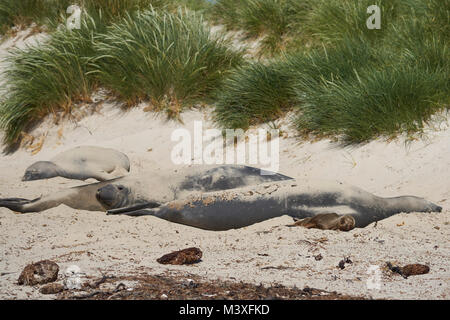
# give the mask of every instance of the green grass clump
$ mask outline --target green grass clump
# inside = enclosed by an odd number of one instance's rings
[[[278,53],[288,47],[293,43],[305,43],[305,37],[300,37],[302,29],[301,25],[305,19],[310,6],[310,0],[247,0],[243,1],[229,0],[218,0],[209,11],[215,21],[225,25],[228,30],[240,30],[244,31],[246,38],[262,38],[260,48],[260,56],[265,54],[272,55]]]
[[[175,11],[179,5],[194,10],[202,11],[207,9],[211,4],[204,0],[2,0],[0,3],[0,34],[4,34],[13,26],[27,27],[33,22],[39,25],[45,25],[51,28],[63,22],[68,15],[66,11],[70,5],[78,5],[93,18],[98,19],[100,13],[104,22],[110,22],[118,18],[124,17],[126,13],[150,8],[150,6],[160,8],[164,7]]]
[[[445,40],[446,35],[431,25],[437,21],[427,7],[416,2],[407,9],[402,8],[403,12],[408,14],[399,16],[390,33],[374,42],[367,40],[367,36],[359,33],[352,35],[350,40],[345,38],[322,53],[318,49],[309,55],[299,54],[290,57],[286,66],[288,70],[297,70],[296,83],[298,114],[296,124],[301,132],[322,136],[336,137],[346,144],[364,142],[382,136],[391,138],[403,133],[410,135],[421,131],[434,113],[449,107],[450,79],[447,74],[450,69],[450,60],[448,44]]]
[[[252,63],[235,70],[224,82],[223,86],[217,91],[217,99],[215,105],[215,120],[224,127],[229,128],[241,128],[245,129],[252,125],[277,119],[287,111],[292,104],[294,96],[290,77],[285,73],[275,64],[266,65],[261,63]]]
[[[89,101],[90,94],[97,83],[94,78],[88,74],[91,70],[90,64],[95,54],[93,47],[93,38],[95,33],[105,28],[101,21],[97,21],[86,15],[80,29],[71,31],[63,28],[53,33],[52,37],[46,42],[35,47],[28,47],[24,49],[14,49],[8,58],[9,67],[4,72],[7,82],[2,100],[0,102],[0,128],[5,130],[4,142],[8,145],[12,145],[20,139],[22,131],[26,130],[33,123],[49,113],[63,110],[68,112],[75,101]]]
[[[301,132],[321,136],[336,137],[346,144],[352,144],[365,142],[380,136],[391,138],[403,133],[410,135],[420,132],[433,114],[449,106],[448,90],[450,89],[447,78],[444,73],[432,72],[409,67],[395,67],[377,71],[373,70],[352,78],[327,82],[320,86],[310,87],[299,92],[301,101],[300,110],[296,122],[297,126]]]
[[[449,108],[450,79],[448,75],[450,60],[448,44],[449,0],[442,2],[435,0],[375,1],[382,9],[382,30],[370,30],[366,28],[367,7],[373,1],[327,0],[318,0],[309,7],[304,31],[322,42],[321,47],[317,45],[280,56],[264,64],[257,64],[237,70],[218,91],[219,98],[216,105],[216,119],[224,127],[247,127],[253,123],[270,121],[282,114],[280,110],[291,108],[297,112],[294,122],[301,133],[337,139],[346,144],[362,143],[378,137],[391,138],[401,134],[412,135],[422,130],[436,112]]]
[[[58,19],[61,13],[65,13],[66,8],[72,3],[68,0],[2,0],[0,3],[0,34],[4,33],[14,26],[27,26],[34,22],[40,25],[45,24],[50,20],[54,21]]]
[[[213,5],[208,11],[209,16],[213,19],[210,20],[221,23],[229,30],[236,30],[240,28],[241,22],[241,12],[243,8],[243,0],[217,0]]]
[[[330,42],[337,42],[347,38],[363,38],[367,41],[373,41],[382,37],[391,32],[391,26],[395,19],[401,9],[402,3],[411,2],[410,0],[361,0],[355,1],[343,0],[316,0],[308,16],[305,27],[308,33],[315,36],[319,41]],[[381,11],[381,29],[367,29],[366,22],[370,15],[366,9],[371,5],[377,5]]]
[[[76,102],[89,101],[92,91],[102,84],[111,89],[127,102],[141,98],[147,98],[159,101],[167,99],[178,100],[205,97],[208,93],[220,80],[227,70],[241,61],[241,53],[230,51],[223,40],[212,37],[200,18],[196,18],[194,14],[182,14],[158,13],[151,11],[134,15],[126,10],[137,10],[145,1],[104,1],[90,2],[85,0],[85,9],[82,14],[81,29],[69,31],[64,27],[65,21],[51,33],[48,40],[36,46],[13,50],[7,60],[9,66],[4,72],[6,82],[0,102],[0,128],[5,131],[4,143],[11,146],[20,141],[22,132],[26,131],[35,123],[50,113],[64,111],[68,113]],[[115,18],[122,22],[106,28]],[[124,63],[121,70],[116,59],[121,57]],[[102,9],[108,2],[110,6],[107,12]],[[115,46],[115,52],[108,51]]]
[[[325,48],[314,50],[308,53],[300,53],[262,63],[252,63],[237,69],[224,82],[217,92],[217,100],[215,104],[215,118],[218,123],[227,128],[247,128],[251,125],[275,120],[299,102],[296,93],[306,89],[319,87],[325,82],[353,77],[355,68],[366,67],[377,62],[371,57],[371,51],[366,42],[359,40],[345,40],[340,46],[326,50]]]
[[[305,90],[310,87],[316,87],[328,82],[341,79],[345,79],[355,76],[355,70],[375,68],[383,63],[381,51],[377,51],[367,42],[362,39],[345,39],[335,46],[327,48],[327,47],[318,48],[313,50],[287,55],[280,66],[285,74],[289,74],[295,83],[294,85],[297,91]]]
[[[54,28],[49,40],[41,46],[14,51],[9,59],[10,66],[6,71],[7,83],[0,101],[0,127],[6,131],[5,142],[10,145],[18,141],[22,132],[44,115],[62,110],[69,112],[75,101],[87,101],[95,88],[102,85],[130,106],[148,99],[157,110],[162,110],[175,117],[185,107],[197,102],[212,102],[215,97],[215,120],[225,128],[247,128],[254,124],[275,120],[289,110],[297,112],[294,122],[301,133],[336,138],[347,144],[366,142],[372,139],[420,132],[436,112],[449,108],[450,71],[450,0],[228,0],[219,0],[212,5],[192,0],[77,0],[72,2],[84,8],[82,29],[70,32],[63,28]],[[0,32],[13,25],[24,25],[35,22],[52,26],[64,25],[66,0],[3,0],[0,4]],[[244,63],[242,53],[231,49],[231,44],[219,35],[212,35],[205,21],[192,10],[205,11],[208,17],[230,29],[242,29],[248,38],[261,38],[261,54],[274,57],[263,62]],[[381,6],[381,30],[370,30],[366,28],[367,7],[374,4]]]
[[[113,25],[106,34],[98,37],[96,46],[99,56],[96,60],[98,80],[121,99],[132,105],[140,101],[150,99],[157,108],[164,109],[175,116],[183,105],[208,98],[211,92],[231,68],[241,63],[242,54],[228,48],[228,42],[219,36],[213,36],[208,27],[204,25],[202,18],[194,13],[180,10],[175,14],[162,11],[149,10],[126,18],[123,22]]]

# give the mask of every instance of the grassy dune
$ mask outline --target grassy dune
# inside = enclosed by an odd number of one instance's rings
[[[243,128],[277,119],[290,109],[296,113],[293,123],[302,134],[338,139],[345,144],[361,143],[380,137],[391,138],[404,133],[411,135],[421,131],[436,112],[449,108],[450,71],[450,0],[222,0],[212,3],[190,0],[99,0],[84,0],[74,1],[83,7],[82,29],[70,31],[56,25],[64,23],[66,1],[33,0],[15,1],[5,0],[0,3],[0,28],[4,33],[13,25],[27,25],[33,22],[50,27],[50,39],[41,46],[14,51],[9,58],[11,66],[6,72],[7,82],[0,100],[0,128],[6,132],[4,143],[11,145],[20,140],[21,133],[48,113],[70,111],[76,101],[89,101],[91,93],[98,87],[106,88],[118,99],[131,106],[141,101],[149,101],[155,109],[176,117],[183,108],[197,102],[212,104],[217,124],[226,128]],[[244,60],[241,53],[220,35],[212,35],[207,22],[224,25],[228,30],[244,30],[244,39],[259,38],[261,44],[257,56]],[[381,29],[369,30],[366,25],[367,7],[374,4],[381,8]]]
[[[301,133],[340,139],[345,144],[361,143],[380,137],[390,138],[405,133],[411,135],[421,131],[434,113],[450,107],[449,80],[450,60],[448,42],[449,32],[450,1],[425,0],[393,1],[375,1],[381,6],[382,28],[378,30],[367,30],[365,19],[370,15],[366,13],[366,1],[334,0],[317,0],[308,10],[303,32],[310,34],[313,44],[309,47],[286,50],[274,59],[263,61],[257,69],[250,67],[237,70],[218,92],[216,106],[217,122],[226,127],[247,126],[260,122],[264,122],[280,114],[280,110],[293,109],[297,114],[294,123]]]
[[[175,116],[178,114],[183,104],[200,100],[207,100],[213,89],[217,88],[221,80],[231,68],[241,63],[242,54],[229,49],[229,43],[220,37],[213,36],[208,28],[204,24],[201,16],[180,10],[175,14],[169,14],[153,10],[139,13],[135,15],[126,17],[122,22],[111,26],[106,34],[99,35],[96,40],[95,47],[98,56],[95,60],[96,68],[96,74],[101,84],[112,91],[119,99],[126,101],[128,105],[133,105],[142,100],[151,100],[157,109],[162,109]]]
[[[184,104],[200,99],[207,99],[213,89],[217,88],[221,80],[232,67],[241,63],[243,53],[230,50],[225,40],[219,36],[212,36],[208,27],[203,24],[201,18],[181,9],[176,13],[152,9],[135,13],[130,12],[113,24],[100,13],[91,16],[85,11],[80,30],[61,28],[52,33],[48,41],[36,47],[13,51],[9,57],[10,66],[4,74],[8,80],[0,102],[0,126],[5,132],[4,143],[10,146],[21,140],[21,133],[48,114],[62,111],[69,113],[75,102],[88,101],[94,89],[100,86],[108,89],[120,99],[130,106],[142,100],[150,100],[158,109],[167,111],[170,116],[177,116]]]

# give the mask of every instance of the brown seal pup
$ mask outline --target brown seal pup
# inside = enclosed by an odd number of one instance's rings
[[[349,231],[355,228],[355,219],[350,215],[339,215],[335,213],[326,213],[322,214],[318,214],[315,216],[299,220],[294,218],[295,223],[287,226],[302,226],[306,228],[315,228],[325,230],[332,230]]]

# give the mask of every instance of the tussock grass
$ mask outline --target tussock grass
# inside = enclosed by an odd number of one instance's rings
[[[6,86],[2,91],[3,95],[0,101],[0,128],[5,129],[4,143],[11,147],[21,139],[21,133],[26,130],[45,115],[59,111],[69,112],[75,102],[88,101],[93,90],[98,84],[98,80],[91,74],[95,72],[95,65],[92,63],[97,54],[94,48],[94,38],[99,34],[106,33],[106,27],[111,21],[143,7],[147,7],[152,3],[163,2],[158,0],[81,0],[77,1],[53,0],[31,0],[15,1],[5,0],[0,5],[0,23],[7,21],[12,24],[21,23],[26,24],[31,22],[44,23],[55,29],[48,41],[36,47],[13,50],[7,60],[10,67],[3,73],[7,80]],[[64,15],[68,6],[75,3],[83,7],[81,29],[69,31],[65,27]]]
[[[310,8],[310,4],[311,0],[247,0],[243,1],[231,0],[219,0],[209,11],[214,21],[224,24],[228,30],[243,30],[247,38],[262,38],[260,51],[260,55],[273,55],[278,53],[287,47],[291,47],[294,42],[297,46],[304,43],[308,40],[303,34],[301,38],[302,25]]]
[[[149,99],[153,107],[175,117],[185,107],[197,102],[210,102],[215,98],[215,119],[221,126],[231,128],[247,128],[251,125],[276,119],[290,109],[298,112],[294,122],[301,133],[336,138],[346,144],[361,143],[380,137],[394,137],[399,134],[420,132],[435,112],[449,107],[450,71],[449,43],[450,31],[450,0],[219,0],[213,5],[187,0],[77,0],[70,3],[82,4],[84,10],[82,28],[71,32],[56,27],[48,42],[38,47],[14,51],[9,59],[11,66],[5,73],[8,81],[0,100],[0,127],[6,131],[5,143],[11,145],[19,140],[22,132],[45,115],[62,110],[69,112],[75,101],[88,101],[92,91],[99,86],[105,87],[129,105]],[[66,0],[3,0],[0,4],[0,31],[13,25],[26,25],[32,21],[53,26],[64,23]],[[219,35],[212,35],[206,23],[192,9],[205,11],[208,17],[233,29],[243,29],[249,38],[262,38],[262,48],[263,62],[243,62],[242,53],[231,50],[231,44]],[[380,5],[382,12],[381,30],[366,29],[367,7],[374,4]],[[146,10],[151,5],[159,8]]]
[[[0,127],[6,131],[4,141],[8,146],[15,143],[21,138],[21,132],[25,130],[35,121],[50,113],[62,110],[68,112],[75,101],[89,101],[90,94],[95,86],[95,80],[87,74],[91,71],[89,65],[95,54],[92,44],[95,31],[105,27],[90,17],[86,17],[81,24],[81,29],[70,31],[63,29],[56,31],[48,42],[41,44],[40,46],[14,50],[8,58],[9,68],[5,70],[5,75],[8,81],[0,104]]]
[[[345,144],[363,143],[378,137],[392,138],[400,134],[412,135],[421,131],[435,113],[449,107],[450,79],[447,74],[450,69],[448,32],[450,8],[448,0],[442,1],[433,0],[381,1],[319,0],[310,3],[305,20],[304,32],[311,35],[315,41],[321,41],[321,46],[316,45],[283,55],[264,64],[257,64],[237,70],[218,91],[218,100],[216,104],[216,119],[224,127],[247,127],[253,123],[269,121],[281,114],[280,110],[292,108],[298,112],[294,122],[301,133],[336,138]],[[367,6],[376,3],[382,8],[382,30],[370,30],[366,28]]]
[[[151,6],[163,6],[163,0],[78,0],[74,2],[84,9],[89,15],[95,19],[101,19],[107,24],[124,17],[129,13],[139,10],[148,8]]]
[[[40,24],[46,24],[50,20],[56,20],[63,11],[64,13],[66,9],[70,4],[70,0],[19,0],[2,0],[0,3],[0,33],[2,34],[8,31],[12,26],[20,26],[24,27],[29,25],[33,22]]]
[[[367,41],[374,41],[391,32],[391,26],[402,8],[402,4],[405,5],[411,0],[364,0],[352,1],[346,0],[342,1],[338,0],[317,0],[309,13],[306,23],[307,32],[315,36],[318,40],[331,43],[340,41],[347,38],[363,38]],[[369,16],[366,9],[371,5],[377,5],[381,10],[381,29],[367,29],[366,22]]]
[[[101,16],[105,22],[111,22],[126,15],[126,13],[150,8],[150,6],[160,8],[167,8],[175,11],[178,6],[186,7],[192,10],[204,10],[209,7],[209,3],[203,0],[2,0],[0,3],[0,33],[4,33],[13,26],[27,27],[33,22],[39,25],[45,25],[52,28],[63,22],[68,15],[65,10],[71,5],[78,5],[93,18],[97,19]]]
[[[445,33],[450,33],[448,23],[448,0],[441,1],[435,0],[426,1],[422,0],[361,0],[357,1],[345,0],[219,0],[209,11],[213,21],[223,24],[230,30],[243,30],[248,38],[262,37],[261,55],[273,55],[285,51],[296,51],[311,47],[320,46],[324,43],[336,43],[349,38],[362,38],[371,42],[376,41],[396,32],[395,27],[401,19],[432,17],[427,24],[440,28]],[[381,11],[381,30],[369,30],[366,26],[366,21],[369,16],[366,9],[372,5],[377,5]]]
[[[286,112],[292,104],[295,95],[292,88],[291,77],[280,69],[277,64],[271,64],[267,65],[255,62],[234,70],[231,76],[225,80],[223,85],[217,93],[217,97],[215,112],[215,120],[224,127],[229,128],[241,128],[245,129],[254,124],[275,120]]]
[[[371,72],[360,75],[355,74],[353,78],[330,81],[320,86],[307,87],[300,91],[300,111],[295,123],[301,132],[318,136],[337,137],[345,144],[352,144],[365,142],[380,136],[391,138],[403,133],[410,135],[420,132],[434,113],[449,106],[448,87],[448,80],[444,73],[434,72],[403,66],[397,66],[378,71],[371,70]]]
[[[344,79],[355,76],[355,68],[361,68],[377,62],[371,53],[371,49],[366,42],[359,40],[347,40],[335,48],[328,49],[323,48],[308,52],[289,55],[281,59],[273,59],[265,63],[252,63],[237,69],[225,80],[223,85],[217,92],[217,100],[215,104],[215,117],[217,122],[226,128],[247,128],[251,125],[270,121],[276,119],[292,107],[299,104],[299,99],[303,90],[319,87],[324,83],[339,79]]]
[[[98,37],[96,46],[99,56],[95,62],[98,71],[96,75],[101,83],[121,99],[132,105],[139,101],[151,99],[158,110],[169,107],[168,112],[179,111],[183,105],[201,99],[207,99],[212,89],[216,88],[224,75],[233,67],[241,63],[242,54],[229,49],[225,40],[219,36],[213,36],[208,28],[203,22],[202,18],[194,13],[180,9],[176,14],[160,11],[150,10],[126,17],[123,22],[113,25],[106,34]]]
[[[5,132],[4,142],[10,146],[20,141],[22,131],[27,131],[33,124],[47,114],[62,111],[69,113],[75,102],[89,101],[91,93],[100,85],[109,89],[121,99],[130,105],[144,99],[150,99],[157,109],[166,110],[170,116],[177,116],[182,107],[197,100],[207,100],[214,89],[231,68],[242,62],[242,53],[230,50],[225,40],[219,36],[212,36],[202,19],[194,14],[181,9],[175,14],[164,11],[156,11],[152,9],[134,14],[129,13],[117,23],[108,26],[108,18],[103,17],[101,11],[91,17],[86,11],[83,16],[81,29],[70,31],[63,27],[59,28],[53,33],[48,41],[37,46],[14,50],[8,59],[9,67],[5,72],[7,83],[0,101],[0,126]]]

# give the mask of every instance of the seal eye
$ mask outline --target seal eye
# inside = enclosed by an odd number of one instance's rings
[[[123,186],[118,186],[118,190],[121,191],[124,189]]]

